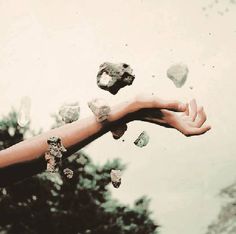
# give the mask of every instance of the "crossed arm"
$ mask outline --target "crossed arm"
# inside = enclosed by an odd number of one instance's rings
[[[176,129],[186,136],[201,135],[210,129],[210,126],[204,124],[206,120],[206,115],[202,107],[197,107],[196,101],[192,100],[189,104],[184,104],[178,101],[170,101],[161,99],[155,96],[139,95],[134,98],[115,106],[111,107],[111,111],[106,122],[102,123],[97,122],[94,116],[88,117],[49,131],[16,144],[4,150],[0,151],[0,187],[3,187],[15,182],[19,181],[24,178],[41,172],[46,169],[46,163],[44,155],[48,148],[47,139],[52,136],[60,137],[63,144],[68,151],[62,157],[67,157],[104,134],[120,125],[128,123],[137,120],[144,121],[167,127]]]

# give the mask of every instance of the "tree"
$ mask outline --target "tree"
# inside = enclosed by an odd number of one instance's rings
[[[23,139],[26,132],[29,131],[29,125],[23,128],[18,125],[17,122],[17,113],[13,108],[8,115],[9,116],[4,116],[2,120],[0,122],[0,150],[7,148],[19,142]]]
[[[101,166],[95,165],[87,154],[82,151],[79,151],[63,161],[62,168],[69,168],[73,170],[74,174],[72,179],[68,179],[62,172],[51,174],[45,172],[29,178],[0,190],[0,233],[6,233],[10,234],[21,233],[44,233],[93,234],[153,234],[157,233],[158,225],[154,222],[150,216],[149,205],[150,200],[144,196],[137,200],[132,207],[120,204],[117,200],[112,199],[108,186],[110,183],[110,172],[112,168],[124,170],[125,166],[118,159],[108,162]],[[17,124],[17,115],[14,110],[0,122],[0,142],[2,149],[23,140],[24,136],[29,131],[29,125],[24,128],[20,128]]]
[[[221,190],[220,195],[223,196],[227,198],[227,203],[222,207],[218,216],[217,220],[210,225],[209,225],[208,229],[207,234],[235,234],[236,232],[236,182]]]

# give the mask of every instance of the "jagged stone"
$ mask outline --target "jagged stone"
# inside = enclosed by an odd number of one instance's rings
[[[92,101],[88,102],[88,106],[94,114],[96,117],[98,122],[101,122],[106,120],[111,110],[110,108],[103,99],[93,99]]]
[[[64,122],[67,123],[71,123],[79,119],[80,111],[79,103],[77,102],[73,103],[70,103],[62,105],[59,110],[59,114]]]
[[[45,155],[45,158],[47,162],[47,168],[46,170],[51,173],[54,173],[58,171],[58,169],[55,158],[49,154],[47,152]]]
[[[134,142],[135,145],[141,148],[147,145],[149,141],[149,136],[146,131],[143,131]]]
[[[128,64],[122,63],[115,64],[113,63],[106,62],[99,66],[99,71],[97,75],[97,84],[100,88],[108,91],[114,95],[115,94],[122,88],[128,85],[132,84],[135,77],[132,73],[133,71]]]
[[[113,187],[118,188],[120,187],[121,183],[121,171],[119,170],[111,170],[110,174],[111,178],[111,180]]]
[[[181,63],[180,63],[172,65],[167,71],[167,74],[168,78],[172,80],[176,87],[179,88],[183,86],[186,81],[188,73],[188,67],[185,65]]]
[[[45,159],[47,162],[47,171],[50,172],[54,173],[54,172],[58,171],[58,169],[61,163],[61,159],[63,155],[64,154],[62,153],[67,151],[65,147],[62,145],[61,140],[59,137],[50,137],[47,141],[49,148],[48,146],[48,150],[45,154]]]
[[[115,129],[114,129],[111,131],[113,138],[117,140],[118,139],[122,137],[127,130],[127,126],[128,125],[125,124],[121,125]]]
[[[61,140],[59,137],[50,137],[47,141],[47,142],[49,146],[49,151],[50,155],[53,155],[55,157],[60,158],[62,157],[62,153],[67,151],[65,147],[62,145]]]
[[[66,167],[63,171],[64,175],[69,179],[71,179],[73,176],[73,171],[71,169],[67,168]]]

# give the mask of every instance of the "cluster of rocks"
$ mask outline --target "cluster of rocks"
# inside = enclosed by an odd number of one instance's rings
[[[114,63],[106,62],[101,64],[97,75],[97,83],[98,87],[109,92],[114,95],[118,93],[121,88],[128,86],[132,84],[135,78],[133,71],[129,65],[125,63],[120,63],[116,64]],[[51,172],[57,171],[59,165],[61,160],[62,155],[66,150],[62,144],[60,138],[56,137],[53,137],[48,139],[49,148],[45,155],[45,158],[47,162],[47,170]],[[188,69],[186,65],[179,63],[171,66],[167,71],[167,77],[173,81],[174,85],[178,88],[182,87],[185,83],[187,78],[188,73]],[[110,107],[104,100],[100,99],[94,99],[88,102],[88,106],[91,110],[95,116],[98,122],[103,122],[107,120],[111,111]],[[78,102],[62,105],[59,111],[59,114],[64,122],[65,123],[71,123],[79,119],[80,112],[80,108]],[[143,131],[137,138],[134,142],[136,146],[141,148],[146,146],[149,141],[149,136],[146,131]],[[121,181],[121,170],[111,170],[110,175],[112,184],[115,188],[119,188]],[[118,126],[111,130],[112,135],[114,139],[118,139],[122,137],[127,130],[127,124],[122,125]],[[73,178],[73,172],[70,168],[66,168],[62,171],[68,179]]]
[[[61,164],[63,153],[67,151],[65,147],[63,145],[60,138],[58,137],[52,136],[54,137],[50,137],[47,141],[48,145],[48,149],[45,154],[45,159],[47,163],[47,171],[53,173],[58,172],[61,166]],[[59,108],[59,115],[64,123],[71,123],[79,119],[80,113],[80,109],[78,101],[73,103],[67,103],[63,105]],[[73,172],[70,168],[65,168],[63,171],[64,175],[70,180],[73,176]]]
[[[45,155],[45,159],[47,163],[47,171],[51,173],[54,173],[59,171],[61,164],[63,153],[67,151],[65,147],[63,145],[60,138],[58,137],[52,136],[54,137],[50,137],[47,141],[48,145],[48,151],[46,151]],[[73,176],[73,171],[70,169],[69,168],[65,168],[63,171],[64,175],[69,179],[71,179]]]
[[[133,71],[129,65],[125,63],[121,63],[115,64],[106,62],[99,66],[99,71],[97,75],[97,84],[100,88],[109,92],[114,95],[117,94],[120,89],[124,87],[132,84],[135,78]],[[116,188],[120,187],[121,181],[121,170],[113,170],[110,172],[112,185]],[[122,137],[127,130],[127,125],[123,124],[111,130],[112,135],[114,139],[118,139]],[[139,147],[143,147],[147,145],[149,140],[149,136],[144,130],[135,141],[134,144]],[[90,108],[96,116],[99,116],[98,113],[102,113],[104,112],[101,106],[98,106],[91,108],[91,103],[89,106]]]

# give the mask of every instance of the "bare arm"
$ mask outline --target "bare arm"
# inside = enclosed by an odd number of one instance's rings
[[[46,162],[44,158],[44,155],[48,148],[47,139],[52,136],[60,137],[63,144],[66,147],[67,151],[64,156],[65,157],[69,156],[91,142],[117,126],[127,123],[134,120],[140,120],[155,123],[161,125],[175,128],[186,135],[195,135],[195,132],[190,133],[188,125],[180,127],[188,130],[188,134],[185,134],[183,130],[178,129],[178,122],[182,124],[180,120],[174,118],[175,111],[185,113],[187,112],[187,106],[177,101],[166,101],[152,96],[139,96],[134,99],[122,103],[113,107],[106,123],[99,123],[94,116],[88,117],[49,131],[21,142],[0,152],[0,186],[6,186],[13,182],[18,181],[24,178],[41,172],[46,169]],[[207,131],[209,127],[207,128],[202,128],[198,127],[199,134]],[[202,124],[206,121],[204,120]]]
[[[89,139],[93,139],[98,137],[109,131],[110,127],[115,124],[116,121],[125,121],[124,117],[125,118],[129,111],[132,107],[133,102],[124,102],[118,106],[114,107],[109,117],[107,124],[103,124],[96,121],[96,119],[92,114],[90,117],[79,120],[69,124],[66,124],[60,127],[41,134],[21,142],[10,147],[4,150],[0,151],[0,168],[8,166],[13,164],[18,163],[29,161],[42,157],[48,148],[47,139],[52,136],[56,136],[61,138],[63,145],[67,148],[69,153],[72,151],[76,151],[82,148],[83,142],[89,143],[88,142]]]

